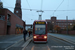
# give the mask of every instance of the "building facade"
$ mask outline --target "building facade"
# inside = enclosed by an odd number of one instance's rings
[[[55,25],[59,26],[62,30],[67,28],[67,26],[70,28],[72,28],[74,23],[75,23],[75,20],[59,20],[54,16],[52,17],[50,18],[52,19],[48,19],[46,20],[47,22],[52,24],[54,28]]]
[[[7,9],[3,8],[0,8],[0,35],[15,34],[17,34],[22,33],[22,32],[25,27],[25,22],[18,17],[18,16]]]
[[[22,19],[22,17],[21,6],[19,6],[18,5],[22,5],[21,4],[21,0],[16,0],[16,5],[17,3],[19,4],[17,5],[15,6],[14,13],[13,13],[9,10],[5,8],[0,8],[0,35],[4,35],[17,34],[21,34],[25,28],[25,23]],[[17,6],[18,6],[18,7],[17,9]],[[20,9],[19,10],[19,8],[20,8]]]

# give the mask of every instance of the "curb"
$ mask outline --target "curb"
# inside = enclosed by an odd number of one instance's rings
[[[59,39],[70,43],[73,44],[75,44],[75,42],[67,40],[68,39],[64,39],[59,37],[53,36],[49,34],[51,36]]]
[[[27,45],[31,42],[32,38],[30,39],[24,43],[25,44],[21,46],[23,47],[22,50],[24,50],[25,49]]]

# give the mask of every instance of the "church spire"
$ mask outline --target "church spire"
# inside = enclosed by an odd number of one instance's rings
[[[3,2],[2,4],[1,0],[0,1],[0,8],[3,8]]]
[[[21,0],[16,0],[16,3],[20,3],[21,5]]]
[[[22,15],[21,4],[21,0],[16,0],[15,8],[14,9],[14,13],[22,19]]]

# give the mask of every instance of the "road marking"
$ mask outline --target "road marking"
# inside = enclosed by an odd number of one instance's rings
[[[47,45],[48,50],[50,50],[49,46]]]
[[[33,50],[34,50],[34,46],[30,49]]]

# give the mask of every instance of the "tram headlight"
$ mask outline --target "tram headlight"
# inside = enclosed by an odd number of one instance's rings
[[[45,40],[47,37],[48,36],[44,36]]]
[[[35,38],[37,38],[37,36],[32,37]]]

